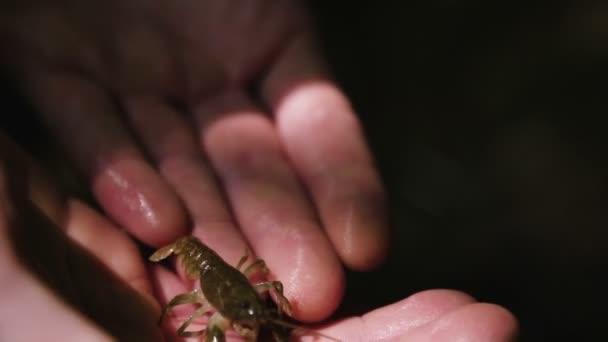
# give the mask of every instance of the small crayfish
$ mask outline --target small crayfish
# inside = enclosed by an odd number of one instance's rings
[[[253,262],[241,272],[241,270],[248,258],[247,254],[242,257],[235,268],[224,261],[219,255],[196,238],[191,236],[179,238],[176,242],[157,250],[149,259],[156,262],[166,258],[172,254],[180,256],[187,275],[194,279],[200,278],[200,287],[189,293],[177,295],[164,307],[159,322],[163,320],[174,306],[184,304],[197,303],[201,305],[181,325],[177,330],[177,334],[184,337],[205,335],[205,342],[225,341],[225,332],[228,328],[232,327],[236,333],[251,341],[257,340],[260,327],[265,324],[271,323],[288,327],[296,327],[280,320],[280,314],[285,313],[291,317],[292,312],[289,301],[284,297],[282,283],[278,281],[265,281],[253,285],[247,277],[257,271],[268,273],[264,260],[258,259]],[[187,327],[197,318],[213,310],[217,310],[211,316],[205,329],[194,331],[186,331]],[[262,298],[260,294],[269,292],[278,309],[271,309]],[[275,340],[279,338],[275,333]]]

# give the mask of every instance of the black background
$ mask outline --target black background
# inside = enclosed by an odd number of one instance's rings
[[[606,180],[607,156],[608,2],[560,1],[428,1],[347,2],[313,1],[323,46],[337,77],[349,95],[361,117],[390,196],[392,226],[395,236],[389,262],[373,273],[350,273],[343,314],[360,313],[428,288],[454,288],[468,292],[480,300],[501,304],[511,310],[520,320],[523,341],[602,340],[606,337],[606,255],[608,212]]]

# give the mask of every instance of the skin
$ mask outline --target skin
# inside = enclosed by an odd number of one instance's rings
[[[184,278],[154,266],[149,279],[140,254],[124,231],[144,243],[157,248],[188,232],[194,234],[234,265],[247,246],[267,262],[275,277],[283,281],[296,318],[311,322],[328,316],[340,302],[344,288],[341,262],[360,271],[377,265],[386,256],[387,234],[383,209],[384,192],[359,125],[346,97],[333,83],[316,51],[305,13],[295,1],[267,0],[166,1],[156,0],[65,1],[51,2],[31,0],[0,3],[0,34],[3,44],[2,64],[25,93],[85,179],[108,219],[75,199],[59,195],[32,170],[6,138],[2,140],[0,248],[0,335],[1,340],[109,340],[111,335],[122,340],[160,340],[160,333],[155,324],[160,309],[150,298],[151,290],[161,303],[191,288]],[[409,305],[418,295],[360,318],[338,322],[328,327],[328,334],[339,337],[357,332],[363,341],[389,329],[388,338],[442,340],[438,333],[451,331],[471,340],[510,340],[516,329],[514,318],[499,307],[476,303],[460,293],[429,291],[417,305]],[[172,339],[177,326],[168,326],[166,337]],[[42,329],[28,329],[33,320]]]
[[[0,289],[0,340],[14,341],[46,340],[81,341],[144,340],[148,341],[179,340],[174,333],[191,311],[172,310],[177,315],[168,317],[162,333],[156,323],[160,314],[159,304],[152,298],[152,283],[164,282],[159,296],[166,299],[185,292],[187,286],[177,275],[162,267],[154,267],[147,273],[142,257],[130,238],[106,218],[76,199],[60,194],[20,149],[0,132]],[[396,303],[373,311],[363,316],[337,321],[317,330],[322,333],[346,341],[360,340],[453,341],[455,337],[468,341],[512,341],[517,335],[517,322],[509,312],[497,305],[476,303],[474,299],[460,292],[445,290],[432,290],[416,294]],[[31,329],[31,322],[36,322],[36,329]]]
[[[474,299],[463,293],[447,290],[424,291],[402,301],[374,311],[360,317],[348,318],[321,328],[299,332],[298,336],[304,338],[308,336],[343,341],[379,341],[383,340],[426,341],[453,341],[461,338],[466,341],[510,341],[516,339],[517,323],[509,312],[498,306],[485,303],[475,303]],[[214,340],[214,336],[224,338],[224,330],[230,327],[232,320],[249,322],[250,326],[255,327],[256,320],[261,323],[269,314],[245,276],[255,271],[256,265],[263,265],[253,262],[253,266],[242,269],[243,263],[239,262],[236,269],[232,269],[203,246],[195,248],[193,253],[189,252],[199,243],[186,238],[158,250],[149,258],[154,261],[159,261],[174,253],[185,258],[182,262],[184,268],[194,265],[199,265],[200,260],[209,260],[205,267],[196,267],[188,274],[194,278],[200,277],[201,288],[191,293],[181,294],[171,300],[179,300],[164,310],[175,309],[175,304],[182,305],[190,303],[198,303],[200,309],[192,316],[193,310],[182,311],[185,317],[173,317],[173,324],[179,323],[178,336],[198,336],[207,330],[206,341]],[[208,310],[208,302],[216,302],[215,307],[221,312],[216,312],[208,321],[207,326],[189,327],[193,319]],[[275,301],[290,316],[289,303],[281,301],[283,297],[279,295]],[[251,339],[257,335],[250,330],[237,333]],[[230,288],[221,289],[224,281],[232,281]],[[189,255],[204,255],[213,254],[202,257],[189,258]],[[227,299],[238,299],[238,303],[232,303]],[[252,315],[247,313],[249,309],[257,313]],[[219,322],[222,324],[222,329],[215,325]],[[403,317],[403,320],[395,320],[394,317]],[[222,300],[216,294],[221,292]],[[231,274],[232,270],[238,274]]]
[[[60,341],[111,341],[113,337],[125,340],[163,341],[162,333],[156,323],[160,310],[152,295],[152,287],[143,262],[132,240],[104,217],[76,199],[62,196],[22,152],[0,132],[0,289],[0,340],[15,341],[55,340]]]
[[[325,318],[337,307],[343,294],[344,280],[341,262],[356,270],[368,270],[384,260],[387,244],[383,189],[356,116],[342,91],[335,85],[317,53],[310,23],[300,2],[287,0],[209,0],[205,1],[113,0],[51,2],[33,0],[3,4],[0,32],[4,46],[3,62],[80,171],[105,213],[139,241],[158,248],[187,233],[195,235],[234,265],[246,247],[268,262],[275,278],[282,279],[298,320],[313,321]],[[312,279],[326,279],[322,287]]]

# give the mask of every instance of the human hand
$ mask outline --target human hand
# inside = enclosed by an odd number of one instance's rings
[[[346,319],[329,325],[318,331],[324,334],[345,341],[370,341],[445,342],[458,341],[503,342],[516,340],[518,333],[518,323],[511,313],[497,305],[485,303],[479,303],[469,296],[460,292],[448,290],[430,290],[417,293],[399,302],[375,310],[363,316]]]
[[[160,311],[153,297],[147,273],[138,251],[126,234],[120,231],[104,218],[79,201],[60,196],[17,147],[0,133],[0,304],[0,341],[115,341],[163,341],[162,333],[156,324]]]
[[[306,327],[295,331],[289,341],[331,341],[374,341],[441,342],[464,341],[497,342],[516,341],[518,334],[518,323],[511,313],[499,306],[493,304],[476,302],[473,298],[461,292],[449,290],[430,290],[417,293],[396,303],[372,311],[362,316],[347,318],[318,327]],[[192,312],[188,310],[179,310],[175,316],[169,316],[168,335],[175,339],[175,331]],[[205,327],[193,323],[188,330],[198,330]],[[185,340],[194,342],[199,339],[191,338]],[[228,340],[232,341],[229,334]]]
[[[144,340],[149,341],[162,340],[156,321],[160,312],[151,297],[151,287],[137,250],[127,237],[101,216],[78,201],[61,197],[16,146],[0,134],[0,289],[0,340],[27,341],[40,339],[70,341]],[[517,324],[514,318],[503,309],[494,305],[474,303],[473,299],[456,291],[434,290],[419,293],[397,303],[376,310],[361,317],[342,320],[319,329],[320,333],[345,341],[360,340],[452,341],[456,339],[471,341],[511,341],[517,334]],[[173,328],[166,337],[174,340],[173,330],[181,323],[178,318],[172,318]],[[178,282],[173,285],[184,286]]]
[[[107,214],[140,240],[156,248],[190,231],[234,264],[248,247],[267,262],[275,277],[282,280],[298,320],[313,321],[326,317],[336,308],[342,296],[344,279],[340,260],[353,269],[366,270],[381,262],[387,247],[387,231],[384,223],[383,190],[355,115],[342,92],[333,84],[315,50],[310,24],[298,2],[286,0],[216,0],[200,1],[118,0],[45,2],[30,0],[3,10],[4,59],[49,126],[86,177],[94,195]]]

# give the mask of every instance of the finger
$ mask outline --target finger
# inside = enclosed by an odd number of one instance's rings
[[[29,213],[25,207],[19,214],[20,220],[15,221],[11,238],[14,249],[14,255],[18,257],[20,267],[35,275],[37,281],[54,290],[57,296],[101,327],[121,339],[132,340],[135,336],[140,337],[146,336],[145,340],[157,340],[160,332],[154,323],[159,311],[150,295],[143,295],[125,284],[123,280],[116,276],[115,270],[110,270],[97,258],[87,250],[67,239],[64,234],[38,212],[34,210]],[[125,326],[124,321],[129,320],[129,325]]]
[[[59,194],[32,159],[17,145],[0,133],[0,156],[6,163],[5,170],[13,170],[19,177],[11,177],[12,180],[24,180],[23,189],[16,189],[12,198],[16,196],[23,196],[28,189],[29,199],[34,206],[38,208],[58,227],[64,229],[71,238],[94,255],[125,282],[137,290],[147,295],[151,295],[151,286],[147,278],[147,274],[137,248],[128,237],[117,229],[105,218],[90,208],[76,200],[67,200]]]
[[[450,290],[430,290],[418,293],[401,301],[373,311],[361,317],[346,319],[320,330],[321,333],[346,341],[354,340],[369,341],[401,340],[408,341],[452,341],[456,340],[477,341],[508,341],[516,335],[517,326],[513,316],[504,309],[494,305],[475,303],[474,299],[463,293]]]
[[[387,248],[388,234],[385,221],[384,194],[380,179],[369,151],[365,143],[361,128],[352,108],[342,92],[329,80],[321,62],[317,56],[311,38],[305,34],[296,38],[284,50],[262,84],[262,94],[274,111],[280,138],[288,156],[311,193],[326,230],[343,261],[352,269],[367,270],[384,260]]]
[[[115,323],[129,314],[139,316],[131,323],[130,328],[146,335],[149,340],[158,340],[158,332],[147,320],[150,314],[150,303],[139,300],[135,292],[125,287],[122,283],[112,282],[116,278],[102,268],[96,268],[99,262],[73,244],[65,240],[65,236],[49,220],[26,201],[12,201],[17,198],[11,188],[17,192],[13,179],[6,178],[6,170],[14,165],[3,165],[0,183],[0,239],[1,243],[0,254],[0,300],[3,304],[0,310],[0,340],[31,340],[46,339],[71,341],[83,339],[97,341],[114,340],[96,326],[103,326],[119,336],[134,336],[129,332]],[[111,309],[113,320],[107,316],[108,298],[126,306]],[[33,321],[37,329],[30,329]],[[97,288],[101,283],[105,286]],[[82,310],[78,313],[75,308]]]
[[[246,248],[245,240],[236,227],[224,198],[218,186],[213,172],[201,152],[198,142],[195,137],[193,127],[188,126],[188,122],[172,108],[158,98],[148,97],[132,97],[124,102],[128,115],[139,138],[151,155],[165,179],[171,184],[187,209],[195,227],[193,233],[230,262],[236,262]]]
[[[35,341],[39,340],[58,341],[113,341],[114,338],[97,328],[95,324],[89,321],[77,312],[64,304],[48,289],[39,285],[37,281],[28,274],[17,272],[0,261],[0,285],[2,289],[0,296],[2,303],[0,307],[0,341]],[[34,323],[36,328],[31,328]]]
[[[448,290],[432,290],[418,293],[398,302],[373,311],[363,316],[345,320],[321,330],[322,333],[339,338],[346,341],[351,340],[373,341],[380,340],[390,340],[404,335],[413,329],[432,321],[453,310],[475,301],[469,296],[460,292]]]
[[[185,231],[185,214],[176,196],[155,171],[145,160],[116,114],[116,108],[109,97],[96,85],[86,80],[68,75],[44,74],[29,80],[29,91],[47,123],[85,175],[92,188],[93,192],[103,208],[111,217],[142,241],[157,246],[168,242]]]
[[[473,303],[462,307],[449,313],[430,323],[420,327],[408,334],[407,341],[431,341],[435,342],[466,341],[488,341],[503,342],[516,341],[518,333],[518,323],[512,314],[502,307],[493,304],[483,303]]]
[[[148,278],[147,272],[137,247],[126,234],[115,227],[105,218],[79,201],[75,200],[68,201],[65,227],[67,234],[76,242],[94,255],[120,278],[135,289],[152,298],[152,288]]]
[[[238,222],[257,255],[265,260],[278,279],[284,282],[286,295],[291,300],[297,318],[303,320],[316,320],[324,318],[336,308],[343,293],[343,273],[329,242],[320,228],[314,211],[282,151],[272,122],[255,108],[244,93],[233,91],[203,102],[196,110],[196,117],[201,130],[202,143],[224,187]]]

